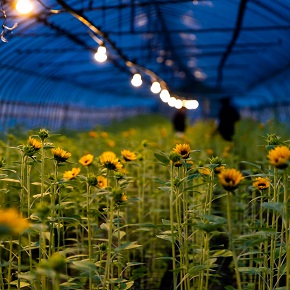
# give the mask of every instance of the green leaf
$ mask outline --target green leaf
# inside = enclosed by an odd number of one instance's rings
[[[1,180],[1,181],[5,181],[10,182],[20,183],[20,181],[15,179],[8,178],[4,178],[2,179]]]
[[[228,290],[235,290],[237,289],[231,286],[226,286],[225,289]]]
[[[165,225],[170,225],[170,220],[168,220],[162,219],[162,224]]]
[[[124,250],[128,250],[138,248],[143,246],[135,243],[138,243],[136,242],[130,242],[126,243],[122,245],[121,246],[114,249],[114,252],[117,253]]]
[[[265,272],[269,272],[269,269],[265,267],[258,267],[260,268],[252,267],[239,267],[238,270],[239,272],[247,274],[255,275]]]
[[[126,232],[124,231],[118,231],[120,232],[116,231],[113,233],[114,234],[112,235],[116,237],[121,239],[120,240],[126,235]]]
[[[248,165],[258,168],[260,170],[261,170],[261,166],[247,161],[241,161],[240,163],[248,164]]]
[[[154,155],[156,159],[162,163],[162,164],[167,166],[168,164],[169,166],[170,161],[168,157],[162,152],[159,153],[155,152]]]
[[[172,236],[166,235],[156,235],[156,237],[161,239],[166,240],[170,242],[172,242]],[[174,239],[175,241],[175,238]]]
[[[232,251],[225,249],[221,249],[223,250],[218,250],[213,253],[212,256],[213,257],[231,257],[232,255]]]
[[[20,288],[27,287],[31,286],[29,285],[31,284],[23,281],[20,281]],[[15,280],[11,282],[10,285],[13,285],[17,286],[18,284],[18,280]]]
[[[127,262],[126,265],[128,267],[136,266],[143,265],[146,263],[136,262]]]
[[[263,202],[262,205],[263,208],[272,210],[277,212],[281,214],[283,212],[284,204],[279,202]]]
[[[72,263],[75,268],[80,271],[90,273],[88,272],[96,271],[97,268],[96,268],[95,264],[89,261],[83,260],[81,261],[75,261]]]

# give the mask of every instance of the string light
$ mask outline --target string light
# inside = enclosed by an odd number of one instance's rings
[[[170,94],[167,89],[163,89],[160,94],[160,98],[163,102],[167,103],[168,102],[170,98]]]
[[[183,106],[188,109],[197,109],[199,105],[198,101],[196,100],[185,100]]]
[[[104,45],[100,45],[97,51],[94,55],[95,60],[99,62],[105,62],[107,60],[106,47]]]
[[[139,73],[135,73],[132,78],[131,83],[134,87],[138,87],[142,85],[142,79],[140,74]]]
[[[30,1],[31,0],[18,0],[17,4],[16,5],[16,9],[19,13],[23,14],[27,14],[31,12],[33,8],[33,6]]]
[[[180,99],[176,99],[174,106],[176,109],[181,109],[183,106],[183,104],[181,100]]]
[[[159,82],[158,81],[154,81],[151,86],[151,91],[152,93],[157,94],[161,91],[161,87]]]
[[[105,62],[107,59],[106,47],[103,44],[103,40],[99,39],[96,35],[100,36],[104,40],[111,45],[113,51],[117,52],[119,56],[130,69],[134,67],[138,68],[138,70],[149,76],[151,79],[155,79],[159,78],[154,72],[148,69],[128,60],[120,51],[115,45],[110,38],[86,19],[75,11],[70,7],[63,1],[59,0],[59,4],[70,13],[84,24],[88,26],[92,31],[91,35],[96,41],[100,45],[97,51],[94,55],[95,60],[99,62]],[[169,106],[177,108],[181,108],[182,106],[188,109],[196,109],[200,104],[195,100],[184,100],[170,96],[170,94],[167,89],[161,89],[167,86],[165,82],[160,78],[161,84],[157,81],[154,81],[151,86],[151,91],[155,94],[160,93],[160,98],[163,102],[168,103]],[[33,9],[33,5],[31,4],[30,0],[18,0],[16,7],[19,13],[26,14],[30,13]],[[142,79],[140,73],[135,73],[132,78],[131,83],[133,86],[138,87],[142,85]],[[47,9],[49,9],[51,13],[59,13],[61,10],[54,10],[50,9],[41,2],[41,0],[36,0],[40,3]],[[167,65],[171,65],[173,64],[172,60],[167,59]],[[197,72],[197,77],[201,78],[206,76]],[[6,41],[4,37],[4,32],[2,31],[1,37],[2,41]],[[198,4],[199,1],[193,0],[193,4]]]

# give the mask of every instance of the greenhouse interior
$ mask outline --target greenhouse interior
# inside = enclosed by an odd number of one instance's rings
[[[290,53],[290,1],[284,0],[0,0],[1,29],[0,136],[0,290],[83,290],[156,290],[290,290]]]

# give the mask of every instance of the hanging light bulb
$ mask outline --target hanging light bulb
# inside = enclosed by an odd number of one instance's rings
[[[170,97],[169,102],[168,100],[168,105],[171,107],[175,107],[176,102],[176,98],[174,97]]]
[[[181,109],[183,105],[182,106],[182,101],[179,99],[178,98],[175,102],[174,107],[177,109]]]
[[[184,104],[184,106],[188,109],[197,109],[199,105],[198,101],[196,100],[186,100]]]
[[[160,97],[162,101],[166,103],[168,102],[170,98],[170,94],[167,89],[163,89],[160,94]]]
[[[95,60],[99,62],[105,62],[107,60],[106,47],[102,45],[100,45],[97,51],[94,55]]]
[[[31,0],[18,0],[17,4],[16,5],[16,9],[19,13],[23,14],[27,14],[31,12],[33,8],[33,6],[30,1]]]
[[[155,94],[159,93],[161,91],[161,87],[159,82],[158,81],[154,81],[151,86],[151,92]]]
[[[132,78],[131,83],[134,87],[138,87],[142,85],[142,79],[140,74],[136,73],[135,73]]]

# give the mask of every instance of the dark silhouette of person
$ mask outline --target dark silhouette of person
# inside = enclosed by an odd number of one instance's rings
[[[235,132],[235,123],[240,120],[240,116],[239,112],[236,107],[232,105],[230,97],[225,97],[221,99],[221,106],[218,117],[219,117],[218,131],[225,141],[232,141],[233,136]]]
[[[184,134],[186,130],[186,122],[187,120],[186,109],[187,108],[183,107],[179,109],[178,109],[173,116],[172,120],[173,128],[175,133],[178,137],[182,137]]]

